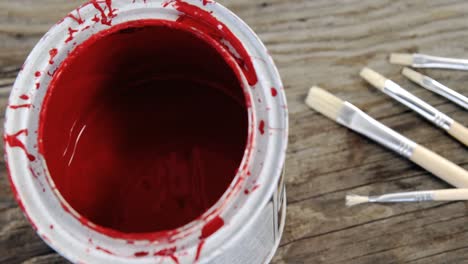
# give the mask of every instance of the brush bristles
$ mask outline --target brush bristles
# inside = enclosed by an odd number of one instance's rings
[[[360,73],[360,76],[372,85],[377,88],[381,90],[383,90],[385,86],[386,78],[380,74],[369,68],[366,67],[362,69]]]
[[[402,74],[412,81],[418,84],[422,84],[424,75],[420,74],[420,73],[413,70],[409,68],[405,67],[402,71]]]
[[[363,196],[351,194],[346,196],[346,206],[351,207],[360,204],[364,203],[368,203],[369,201],[368,196]]]
[[[412,54],[396,53],[392,53],[390,56],[390,63],[393,64],[404,65],[409,66],[413,64],[413,56]]]
[[[308,95],[305,101],[308,106],[324,115],[333,120],[336,120],[344,103],[341,99],[324,90],[321,88],[315,86],[310,89]]]

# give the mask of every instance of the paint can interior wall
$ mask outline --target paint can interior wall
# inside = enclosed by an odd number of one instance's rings
[[[207,41],[171,24],[148,20],[122,24],[94,36],[76,48],[62,64],[55,74],[46,96],[41,114],[41,127],[39,131],[39,147],[45,158],[49,172],[59,192],[76,211],[97,225],[128,233],[153,232],[177,228],[195,219],[217,202],[232,181],[244,154],[247,137],[248,117],[241,83],[236,72],[227,61],[226,55],[222,55]]]

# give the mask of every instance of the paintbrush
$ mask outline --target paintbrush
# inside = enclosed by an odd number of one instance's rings
[[[369,68],[363,68],[360,73],[361,77],[378,89],[413,110],[427,119],[437,126],[443,129],[455,138],[467,146],[468,146],[468,129],[448,116],[433,107],[409,92],[397,84]]]
[[[394,193],[375,196],[363,196],[351,194],[346,196],[346,204],[348,207],[364,203],[392,203],[413,202],[436,201],[455,201],[468,200],[468,189],[445,189],[443,190],[438,190],[420,191],[408,192]]]
[[[464,70],[468,71],[468,60],[464,59],[459,59],[440,57],[433,56],[422,54],[418,54],[394,53],[390,55],[390,63],[408,66],[411,66],[415,68],[438,68],[445,69]]]
[[[310,107],[342,125],[347,127],[376,141],[386,147],[409,159],[423,168],[454,186],[460,188],[468,188],[468,172],[450,161],[429,150],[396,132],[377,121],[349,102],[343,101],[339,98],[318,87],[312,87],[306,99],[306,104]]]
[[[468,98],[461,94],[455,91],[435,80],[427,76],[406,67],[402,70],[402,74],[412,81],[427,89],[444,97],[459,105],[468,111]]]

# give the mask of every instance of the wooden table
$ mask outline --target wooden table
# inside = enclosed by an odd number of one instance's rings
[[[308,109],[303,102],[310,85],[318,84],[357,105],[380,121],[468,169],[467,149],[409,110],[372,88],[359,78],[358,73],[362,67],[368,65],[400,83],[421,98],[468,126],[468,113],[444,99],[412,84],[399,74],[400,68],[386,62],[390,52],[417,52],[456,57],[468,57],[468,2],[462,0],[414,1],[393,1],[263,0],[223,0],[224,4],[246,21],[259,35],[269,49],[282,75],[290,109],[290,142],[287,161],[287,175],[286,179],[288,195],[287,222],[282,242],[273,263],[468,263],[468,203],[462,202],[381,205],[365,205],[352,208],[345,208],[344,198],[347,193],[363,194],[446,188],[446,184],[416,166],[379,146]],[[47,29],[82,1],[72,0],[0,0],[0,106],[3,113],[7,103],[8,92],[21,65],[34,45]],[[0,263],[67,263],[37,237],[14,200],[6,176],[5,162],[1,161],[0,169]],[[437,70],[426,70],[432,77],[463,93],[468,95],[468,73]]]

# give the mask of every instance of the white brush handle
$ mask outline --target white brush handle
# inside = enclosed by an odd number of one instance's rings
[[[435,201],[451,201],[464,200],[468,200],[468,189],[449,189],[447,190],[439,190],[433,191],[433,197]]]
[[[420,145],[416,145],[410,159],[411,160],[423,168],[440,178],[452,185],[458,188],[468,188],[468,172],[462,168],[448,160]]]
[[[452,136],[461,142],[466,146],[468,146],[468,129],[459,123],[455,121],[454,121],[450,128],[447,132]]]

